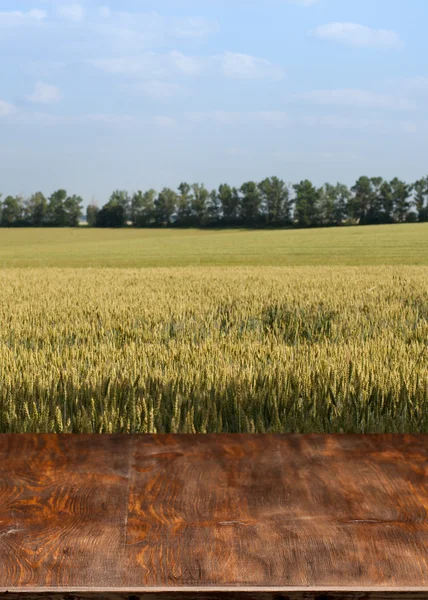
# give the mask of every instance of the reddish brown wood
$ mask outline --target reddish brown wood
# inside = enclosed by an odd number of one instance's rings
[[[250,600],[285,600],[357,598],[391,600],[398,598],[428,599],[428,436],[294,435],[143,436],[0,435],[0,593],[12,598],[25,594],[27,599],[92,600],[114,596],[116,600],[136,600],[145,594],[154,600],[185,600],[241,597]]]

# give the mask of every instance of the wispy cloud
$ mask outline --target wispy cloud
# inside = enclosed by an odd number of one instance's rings
[[[123,87],[128,91],[141,94],[157,102],[167,100],[181,96],[186,95],[186,90],[181,86],[175,83],[156,80],[148,80],[124,85]]]
[[[243,79],[265,79],[278,80],[283,78],[284,73],[281,67],[263,59],[243,54],[228,52],[218,55],[206,57],[198,56],[190,56],[174,50],[166,54],[159,54],[148,52],[132,57],[93,59],[88,61],[90,65],[109,73],[134,78],[159,79],[168,78],[174,75],[191,76],[207,76]]]
[[[351,46],[362,47],[391,47],[398,46],[402,43],[398,34],[394,31],[383,29],[376,29],[350,22],[335,22],[323,25],[316,28],[313,33],[317,37],[324,40],[330,40],[346,44]]]
[[[99,8],[99,13],[102,18],[107,19],[111,17],[112,12],[110,8],[106,6],[102,6],[100,7]]]
[[[316,4],[321,0],[288,0],[293,3],[304,6],[311,6]]]
[[[173,128],[177,126],[177,121],[173,118],[166,116],[158,115],[160,116],[155,116],[153,119],[154,124],[160,127],[165,128]]]
[[[315,152],[293,151],[280,151],[272,153],[272,157],[280,159],[289,162],[312,162],[321,160],[326,161],[335,160],[333,161],[354,159],[359,158],[354,154],[347,154],[341,153],[339,154],[331,152]]]
[[[113,47],[124,52],[132,48],[139,49],[146,48],[153,44],[175,39],[186,40],[204,38],[214,33],[218,26],[216,21],[202,17],[186,17],[164,16],[154,11],[146,13],[116,12],[106,7],[101,7],[99,17],[92,24],[95,33],[100,36],[109,40]]]
[[[132,129],[139,127],[144,129],[153,126],[162,128],[175,126],[177,122],[171,117],[166,116],[144,117],[138,117],[134,115],[122,114],[102,114],[64,115],[59,114],[54,115],[46,112],[19,110],[14,107],[11,108],[7,103],[0,102],[0,118],[4,110],[4,117],[9,124],[24,126],[30,126],[56,127],[63,126],[67,127],[72,126],[79,126],[114,127],[124,129]]]
[[[47,17],[47,13],[42,10],[34,9],[27,12],[21,11],[7,11],[0,12],[0,26],[6,26],[10,27],[23,25],[30,24],[36,24],[41,22]]]
[[[321,105],[332,106],[330,105],[374,109],[409,110],[415,109],[413,103],[407,99],[388,95],[378,94],[369,90],[353,89],[334,89],[332,90],[316,90],[296,95],[295,98],[307,102]]]
[[[386,81],[386,84],[389,89],[396,89],[405,90],[407,94],[424,95],[428,92],[428,77],[424,76],[416,76],[414,77],[406,77],[399,79],[394,79]]]
[[[54,85],[48,84],[42,82],[38,82],[35,86],[33,92],[28,96],[28,100],[35,103],[48,104],[54,103],[58,102],[61,98],[61,93],[59,89]]]
[[[187,119],[195,123],[206,122],[206,121],[230,125],[258,123],[269,124],[276,126],[281,125],[287,125],[289,122],[289,118],[287,113],[280,111],[245,111],[241,112],[235,111],[226,111],[216,110],[218,111],[202,112],[193,112],[186,115]]]
[[[239,112],[217,110],[206,112],[192,112],[186,114],[187,120],[194,123],[214,123],[220,125],[241,125],[258,124],[287,127],[326,127],[332,129],[357,130],[371,130],[381,133],[415,133],[419,129],[414,121],[399,121],[361,117],[361,118],[342,117],[337,115],[312,115],[292,116],[282,111],[245,111]]]
[[[228,52],[226,52],[221,56],[213,59],[220,63],[222,71],[226,77],[250,79],[274,79],[279,80],[284,77],[284,70],[279,66],[273,64],[267,60],[244,54]]]
[[[404,133],[416,133],[418,129],[417,124],[411,121],[395,121],[379,119],[363,118],[354,118],[340,117],[336,115],[326,115],[324,116],[305,116],[299,119],[299,124],[314,127],[325,127],[338,129],[355,130],[372,130],[384,133],[393,133],[397,132]]]
[[[83,7],[79,4],[75,3],[76,4],[65,5],[61,5],[57,8],[57,12],[60,16],[75,22],[81,22],[85,17],[85,11]]]
[[[0,118],[9,116],[15,114],[17,110],[15,106],[9,103],[2,100],[0,100]]]

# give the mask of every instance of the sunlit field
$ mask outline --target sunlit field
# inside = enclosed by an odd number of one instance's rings
[[[296,230],[257,231],[239,230],[208,231],[204,230],[152,230],[132,229],[104,230],[83,228],[69,229],[0,229],[0,267],[115,267],[122,268],[200,266],[289,266],[348,265],[352,266],[369,265],[428,265],[428,224],[393,225]]]

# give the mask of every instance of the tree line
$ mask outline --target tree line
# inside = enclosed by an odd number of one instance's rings
[[[40,192],[35,193],[30,197],[26,199],[21,196],[7,196],[2,202],[0,197],[0,225],[4,227],[79,227],[83,212],[82,205],[84,200],[79,196],[74,195],[69,196],[65,190],[60,189],[52,193],[48,199]]]
[[[211,191],[201,184],[181,183],[177,190],[165,188],[159,193],[152,189],[131,194],[123,190],[115,190],[106,204],[100,208],[92,203],[85,209],[88,226],[101,228],[140,227],[247,227],[251,228],[272,227],[316,227],[337,226],[345,224],[380,224],[428,221],[428,176],[410,184],[396,178],[389,182],[380,177],[371,178],[364,176],[359,178],[351,188],[341,183],[334,185],[327,183],[318,189],[308,179],[292,186],[277,177],[267,178],[260,182],[246,182],[239,188],[224,184]],[[79,225],[83,214],[83,199],[77,195],[69,196],[65,190],[58,190],[47,199],[40,191],[26,200],[20,196],[7,196],[0,204],[0,225],[6,227],[30,226],[35,227],[74,227]]]

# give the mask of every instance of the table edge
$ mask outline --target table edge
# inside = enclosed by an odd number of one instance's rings
[[[353,593],[357,592],[394,593],[408,592],[413,593],[427,593],[428,599],[428,586],[312,586],[237,586],[194,586],[172,587],[125,587],[121,588],[113,587],[60,587],[29,587],[25,588],[15,587],[0,587],[0,594],[42,594],[46,593],[55,594],[97,594],[101,593],[112,594],[146,594],[171,593],[175,594],[184,593],[285,593],[322,592],[336,592]]]

